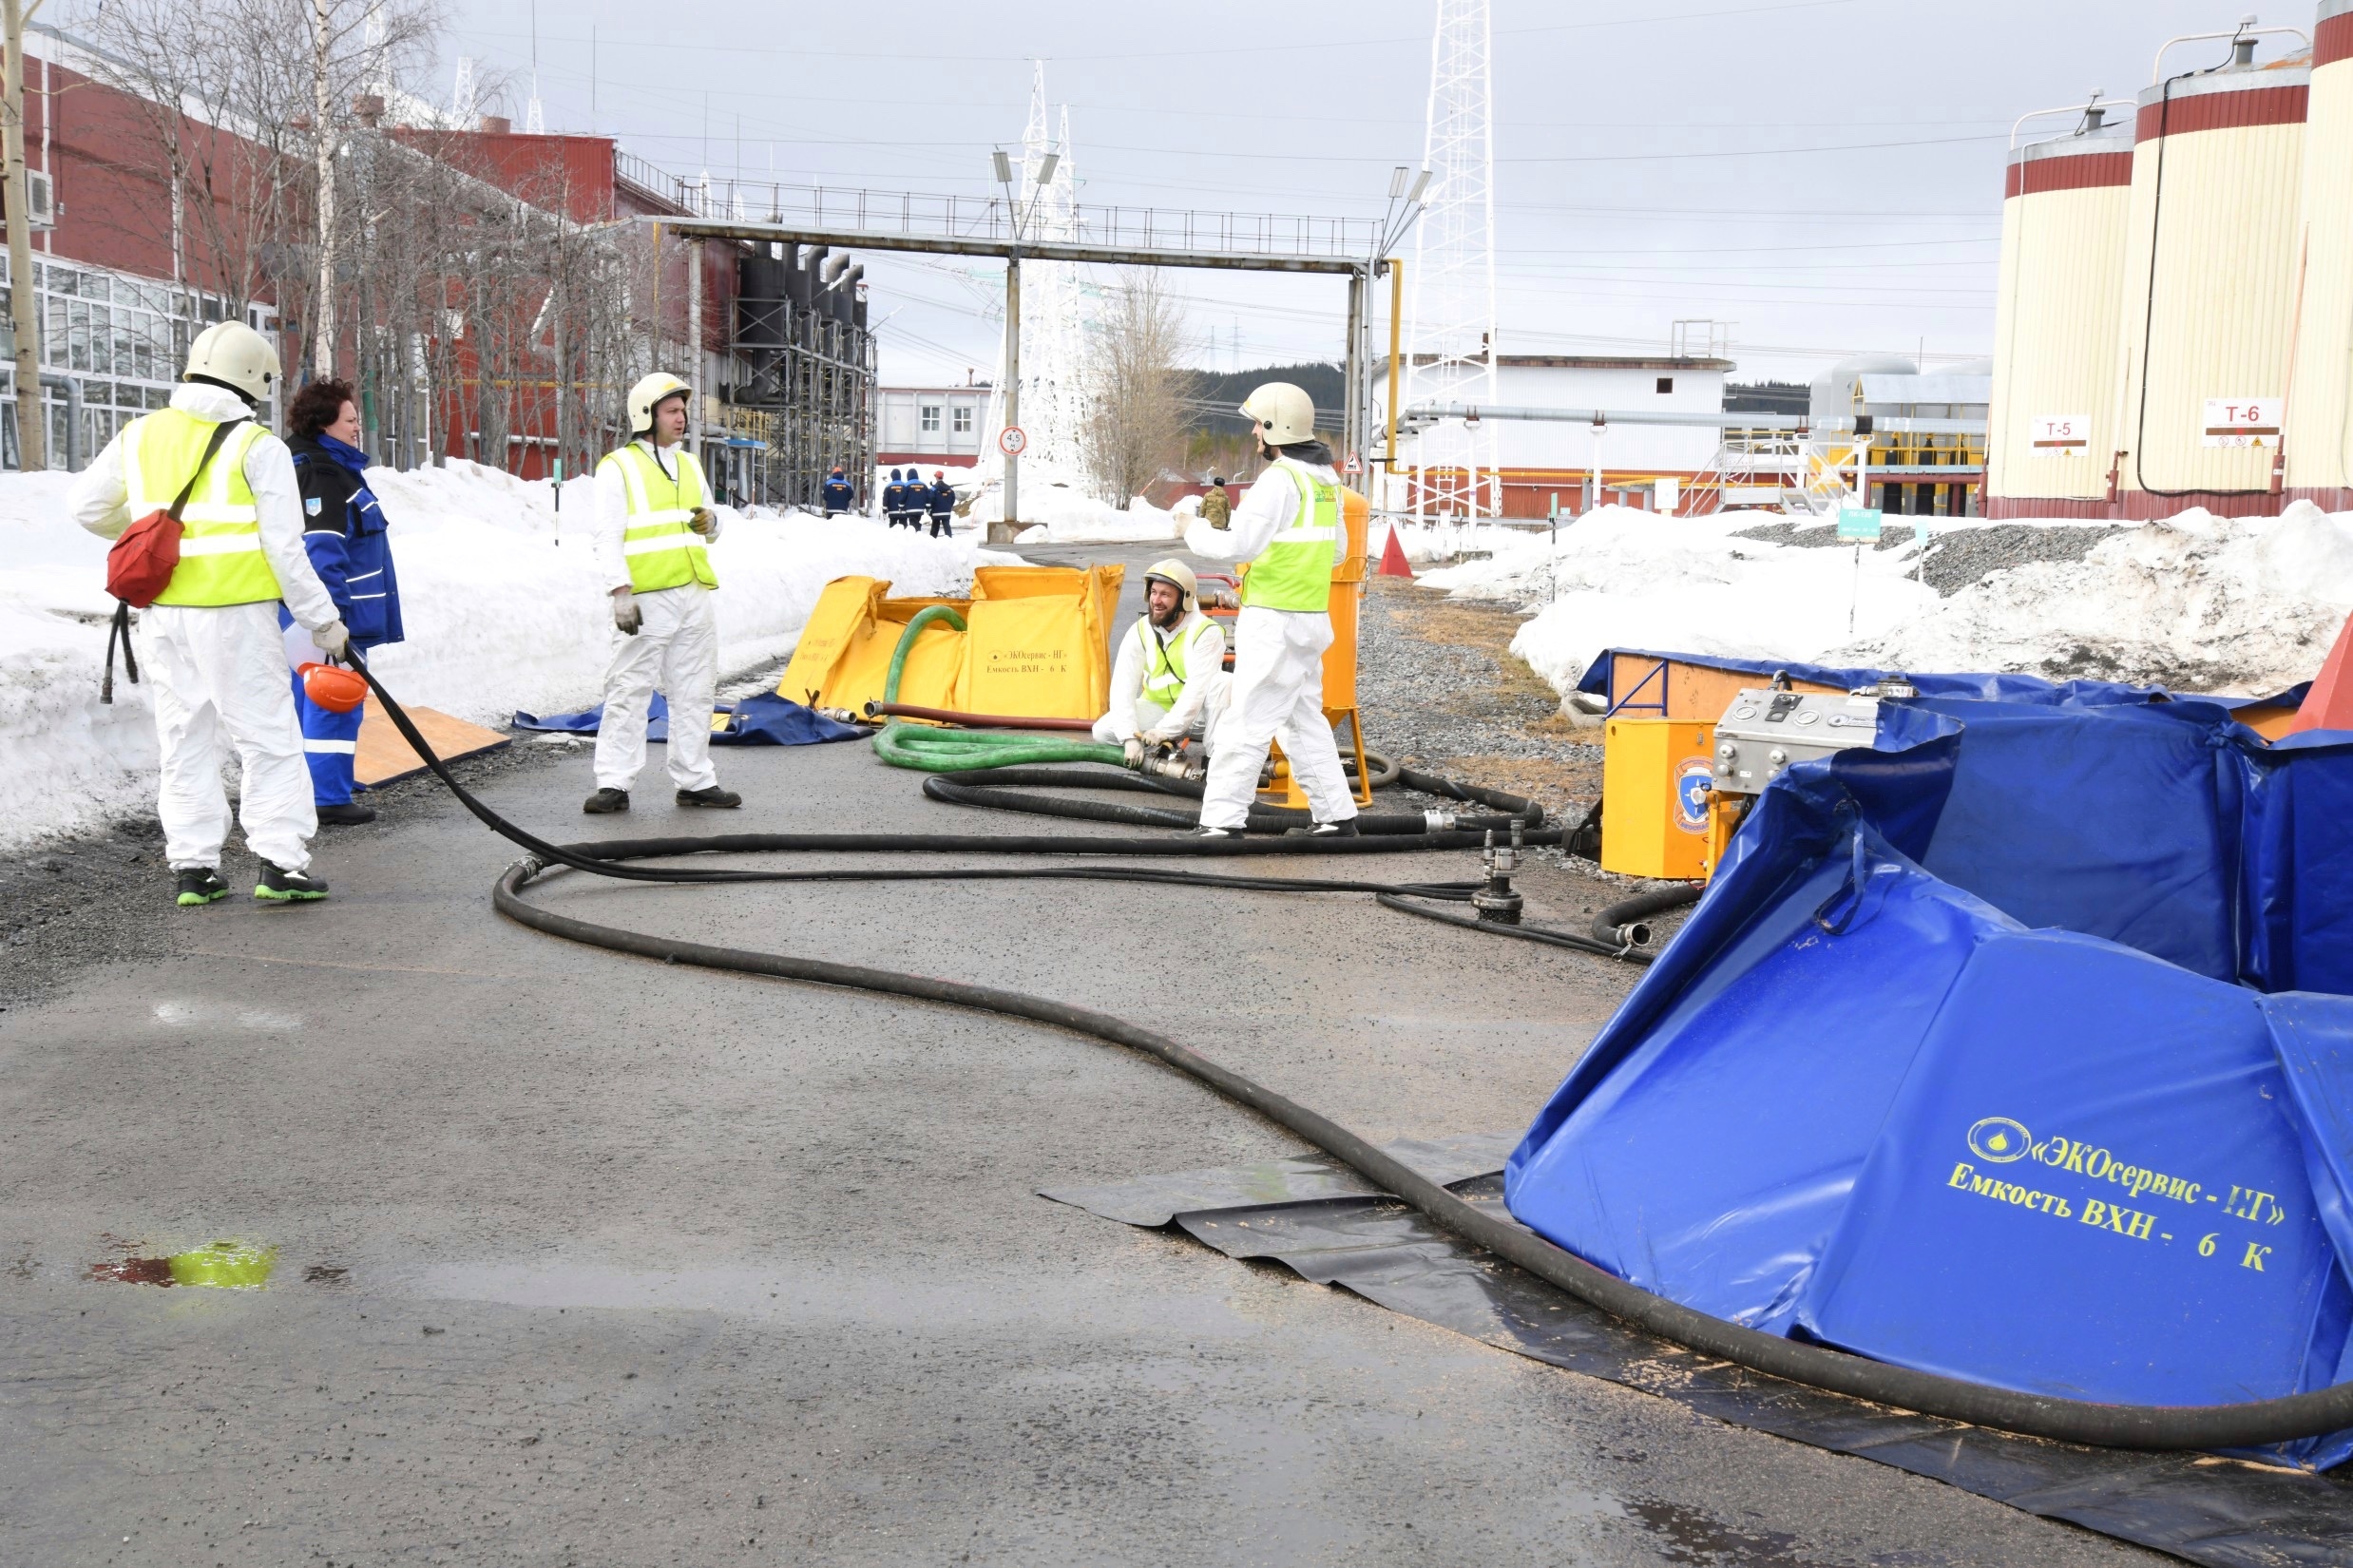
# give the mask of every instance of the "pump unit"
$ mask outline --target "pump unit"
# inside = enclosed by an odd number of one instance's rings
[[[2018,146],[2011,152],[2005,182],[1985,505],[1987,516],[2106,515],[2117,365],[2119,303],[2133,160],[2133,125],[2110,121],[2095,102],[2070,134]]]
[[[2314,38],[2302,185],[2304,228],[2293,384],[2288,390],[2285,430],[2286,496],[2313,500],[2328,510],[2353,509],[2353,0],[2322,0]]]
[[[2138,96],[2120,327],[2122,368],[2113,438],[2117,507],[2127,517],[2157,517],[2198,505],[2228,515],[2255,515],[2277,509],[2272,474],[2279,449],[2299,267],[2301,192],[2309,67],[2255,67],[2250,38],[2233,42],[2228,66],[2164,78]]]

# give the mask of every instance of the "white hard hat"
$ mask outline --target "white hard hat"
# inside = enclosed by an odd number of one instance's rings
[[[692,390],[688,383],[668,373],[655,372],[640,379],[630,390],[627,399],[627,410],[632,435],[647,434],[653,428],[655,407],[674,395],[691,395]]]
[[[1148,590],[1151,581],[1157,578],[1167,582],[1179,590],[1183,609],[1189,612],[1196,608],[1198,589],[1196,572],[1182,562],[1171,558],[1162,560],[1148,567],[1143,577]]]
[[[182,379],[202,378],[231,387],[256,405],[270,398],[281,373],[280,359],[266,338],[240,320],[223,320],[204,329],[192,342]]]
[[[1310,395],[1297,385],[1286,382],[1271,382],[1258,386],[1240,406],[1240,412],[1265,427],[1268,445],[1280,447],[1314,441],[1315,412]]]

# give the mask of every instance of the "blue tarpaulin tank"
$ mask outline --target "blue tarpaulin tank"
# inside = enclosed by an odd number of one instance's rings
[[[1555,1093],[1510,1160],[1505,1188],[1512,1214],[1550,1239],[1618,1276],[1717,1317],[1919,1369],[2055,1397],[2151,1405],[2228,1404],[2309,1391],[2353,1374],[2353,736],[2321,732],[2268,745],[2215,702],[2116,686],[1955,677],[1917,680],[1928,696],[1883,703],[1878,745],[1794,767],[1763,794],[1694,915]],[[2320,1468],[2353,1456],[2353,1432],[2270,1448],[2262,1457]]]

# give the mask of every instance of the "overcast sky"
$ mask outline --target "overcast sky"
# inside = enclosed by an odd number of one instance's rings
[[[2129,101],[2168,35],[2234,27],[2245,0],[1496,0],[1492,7],[1500,342],[1504,353],[1663,353],[1676,317],[1728,321],[1740,377],[1808,375],[1837,352],[1869,349],[1948,358],[1990,352],[2003,147],[2017,115],[2104,90]],[[548,129],[616,134],[627,149],[671,170],[899,191],[985,193],[990,146],[1019,143],[1038,58],[1053,103],[1068,105],[1081,199],[1090,202],[1346,216],[1377,214],[1391,165],[1422,160],[1436,0],[1354,0],[1349,5],[1046,0],[776,4],[772,0],[543,0],[536,9],[538,81]],[[868,258],[888,383],[956,382],[995,361],[996,329],[984,313],[996,265]],[[1176,276],[1203,365],[1220,369],[1340,354],[1340,281],[1192,272]],[[446,101],[457,54],[510,80],[518,123],[532,71],[534,12],[528,0],[456,0],[436,97]],[[2309,30],[2313,5],[2264,16]],[[2223,52],[2210,44],[2184,46],[2172,68]]]

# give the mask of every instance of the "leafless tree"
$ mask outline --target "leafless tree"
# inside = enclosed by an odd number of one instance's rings
[[[1100,315],[1091,349],[1093,403],[1085,417],[1082,434],[1087,474],[1101,500],[1120,506],[1183,457],[1192,375],[1183,366],[1191,348],[1182,308],[1154,269],[1132,270],[1110,293]]]

